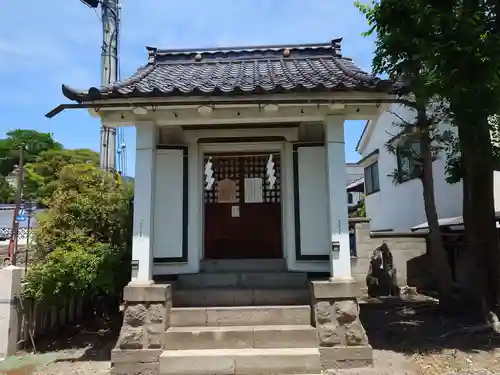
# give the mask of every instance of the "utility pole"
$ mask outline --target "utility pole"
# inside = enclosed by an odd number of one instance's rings
[[[21,145],[19,151],[19,167],[17,183],[17,190],[15,203],[15,207],[13,215],[13,221],[11,233],[11,238],[9,244],[9,253],[11,264],[17,266],[18,239],[19,229],[19,221],[16,219],[19,214],[23,198],[24,172],[24,145]]]
[[[102,77],[101,81],[104,86],[118,81],[118,57],[119,19],[119,11],[118,0],[102,0],[101,7],[103,32],[102,57],[101,65],[102,69]],[[103,126],[101,128],[101,138],[100,165],[103,170],[116,170],[116,128],[112,127]]]
[[[120,17],[118,0],[80,0],[91,8],[97,8],[100,3],[101,9],[101,13],[103,36],[101,59],[101,85],[107,85],[118,81],[118,48]],[[100,136],[100,168],[106,170],[116,170],[116,128],[102,125]]]

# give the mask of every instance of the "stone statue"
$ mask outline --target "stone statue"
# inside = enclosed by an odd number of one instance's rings
[[[366,277],[366,282],[368,289],[368,296],[371,298],[383,296],[400,296],[400,290],[397,284],[396,273],[393,262],[393,257],[386,243],[384,242],[374,250],[370,259],[370,263],[367,276]]]

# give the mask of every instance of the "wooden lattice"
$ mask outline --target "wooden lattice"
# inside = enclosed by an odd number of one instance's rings
[[[272,187],[269,185],[266,167],[269,159],[269,155],[261,154],[261,155],[239,156],[231,156],[227,157],[223,156],[211,156],[214,183],[210,189],[206,188],[207,184],[205,183],[204,198],[205,204],[214,204],[218,202],[217,184],[219,180],[230,179],[236,181],[236,200],[240,203],[245,203],[240,201],[244,196],[243,187],[245,178],[261,178],[263,181],[263,203],[281,203],[281,173],[280,158],[279,154],[273,154],[275,183]],[[204,165],[208,162],[210,156],[205,156]]]
[[[205,194],[205,203],[211,204],[218,203],[218,192],[217,185],[218,181],[226,179],[230,179],[236,181],[236,200],[239,201],[240,193],[240,171],[238,161],[238,159],[234,158],[212,157],[211,158],[213,174],[212,176],[215,180],[214,184],[212,185],[211,189],[205,189],[204,196]],[[204,164],[205,166],[208,161],[210,157],[205,157]]]

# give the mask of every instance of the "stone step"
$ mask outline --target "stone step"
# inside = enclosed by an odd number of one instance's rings
[[[257,306],[268,305],[304,305],[309,303],[309,289],[266,289],[218,288],[207,288],[205,289],[174,289],[173,294],[173,305],[176,307],[199,307],[222,306],[249,306],[253,305]]]
[[[182,350],[221,349],[284,348],[317,348],[317,342],[316,329],[310,325],[265,325],[261,326],[232,326],[178,327],[170,327],[165,333],[165,347],[169,350]]]
[[[319,350],[315,348],[283,348],[279,349],[223,349],[201,350],[165,350],[160,357],[160,375],[178,374],[193,375],[267,375],[290,374],[303,374],[320,373],[320,363]]]
[[[258,325],[307,325],[311,323],[311,309],[309,305],[297,305],[295,306],[251,306],[229,307],[209,307],[173,308],[171,313],[170,324],[174,327],[199,326],[225,326]]]
[[[201,261],[200,265],[202,272],[212,272],[216,273],[223,272],[264,272],[287,271],[286,260],[284,259],[222,259],[220,260],[205,260]]]
[[[409,370],[388,368],[372,368],[366,367],[368,368],[362,368],[340,369],[336,370],[333,372],[328,372],[332,375],[414,375],[414,373]],[[489,374],[486,371],[485,374]]]
[[[265,287],[274,288],[307,288],[308,282],[306,273],[279,272],[253,272],[248,271],[244,272],[231,272],[203,273],[187,275],[179,275],[177,284],[179,288],[198,288],[221,287],[254,288],[261,288]]]

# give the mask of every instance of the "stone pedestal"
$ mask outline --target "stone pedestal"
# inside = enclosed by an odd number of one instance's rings
[[[359,306],[357,300],[359,289],[354,280],[337,280],[333,279],[325,281],[312,281],[311,288],[314,320],[317,332],[322,370],[350,368],[371,367],[373,363],[373,353],[365,331],[359,318]]]
[[[170,324],[170,313],[172,306],[171,285],[138,285],[130,284],[124,288],[124,298],[125,304],[123,324],[116,346],[111,355],[111,375],[159,375],[160,368],[159,363],[159,358],[164,348],[164,333]]]

